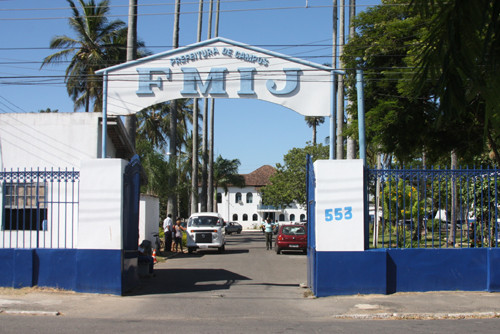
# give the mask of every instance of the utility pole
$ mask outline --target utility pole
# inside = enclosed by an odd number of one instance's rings
[[[349,40],[355,37],[355,28],[353,24],[353,21],[355,17],[355,12],[356,0],[349,0]],[[355,141],[353,137],[349,136],[347,139],[346,155],[347,159],[356,159],[356,145]],[[352,123],[352,117],[348,112],[347,117],[347,122],[348,126]],[[353,97],[349,95],[348,104],[349,106],[352,105]]]
[[[131,61],[137,59],[137,22],[138,4],[138,0],[129,0],[128,28],[127,33],[127,43],[126,62]],[[125,117],[125,128],[133,146],[135,151],[135,142],[137,123],[137,119],[135,114],[132,114]]]
[[[333,0],[333,4],[332,5],[333,9],[332,24],[332,68],[337,70],[337,41],[338,19],[338,4],[337,0]],[[330,144],[329,151],[330,159],[335,159],[336,145],[336,136],[335,132],[336,126],[336,120],[334,106],[332,106],[330,117]],[[334,73],[332,76],[332,85],[336,88],[336,76]],[[331,94],[334,96],[335,88]],[[332,97],[333,100],[337,97]]]
[[[208,208],[208,199],[207,195],[208,187],[208,139],[208,120],[209,116],[208,105],[208,99],[204,99],[204,104],[203,127],[203,135],[202,152],[203,156],[202,173],[202,178],[201,201],[201,212],[206,212]],[[210,0],[209,7],[208,29],[207,38],[209,39],[211,38],[212,28],[213,0]]]
[[[168,213],[172,213],[173,218],[177,216],[177,205],[175,189],[177,184],[177,145],[177,101],[175,100],[171,103],[170,113],[171,111],[169,129],[169,154],[170,152],[169,164],[175,167],[172,170],[176,172],[169,176],[169,187],[170,193],[168,197],[167,208]],[[179,47],[179,27],[180,5],[180,0],[176,0],[175,3],[174,28],[173,33],[173,50]]]
[[[215,109],[215,99],[211,98],[210,115],[210,138],[209,147],[210,145],[209,154],[208,177],[208,211],[217,212],[217,205],[214,200],[214,193],[215,195],[214,186],[214,181],[213,177],[214,173],[214,123],[215,119],[214,115]],[[218,37],[219,21],[220,4],[220,0],[217,0],[216,8],[215,31],[215,37]]]
[[[191,196],[191,214],[197,212],[198,212],[198,191],[199,193],[198,184],[198,126],[199,106],[199,102],[197,98],[194,99],[193,116],[193,130],[192,159],[192,173]],[[203,0],[199,0],[198,26],[197,35],[197,42],[201,41],[202,26],[203,16]]]
[[[336,143],[336,159],[343,159],[343,153],[344,149],[343,144],[343,135],[342,135],[344,119],[344,77],[341,73],[338,76],[337,105],[337,129],[336,134],[337,138]],[[338,50],[339,66],[342,71],[344,67],[343,62],[341,58],[343,54],[343,50],[345,41],[345,5],[344,0],[340,0],[340,6],[339,39],[339,46]]]

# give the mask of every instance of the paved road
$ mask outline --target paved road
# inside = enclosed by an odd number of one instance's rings
[[[298,286],[306,280],[306,255],[290,253],[278,255],[273,251],[266,251],[262,232],[245,232],[240,235],[229,235],[225,254],[207,251],[196,254],[179,254],[156,266],[156,277],[142,280],[140,287],[123,297],[106,295],[80,294],[69,292],[49,292],[0,289],[0,300],[0,333],[30,332],[35,333],[63,332],[84,333],[120,332],[125,333],[201,333],[286,333],[319,332],[336,333],[383,333],[392,332],[429,333],[448,331],[456,333],[497,333],[500,326],[500,294],[477,292],[437,292],[431,293],[357,296],[341,296],[315,299],[304,297],[308,290]],[[434,320],[442,318],[466,318],[461,320]],[[413,320],[426,318],[433,320]],[[394,321],[393,319],[411,319]]]

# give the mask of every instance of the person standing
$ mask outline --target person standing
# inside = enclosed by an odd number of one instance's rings
[[[172,238],[173,226],[172,215],[170,214],[169,213],[163,223],[163,226],[165,238],[165,251],[171,252],[172,248]]]
[[[266,242],[266,248],[267,250],[272,249],[273,229],[274,224],[272,222],[270,218],[267,218],[265,222],[262,226],[265,232]]]
[[[175,252],[179,251],[178,250],[178,246],[180,246],[180,250],[182,254],[183,252],[183,246],[182,241],[183,231],[185,231],[187,229],[181,226],[181,219],[177,217],[176,224],[174,227],[175,235]]]

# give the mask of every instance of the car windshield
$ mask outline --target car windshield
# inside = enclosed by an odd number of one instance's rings
[[[188,226],[220,226],[222,225],[222,221],[217,217],[211,216],[196,216],[198,217],[193,217],[189,219]]]
[[[303,226],[284,226],[282,230],[282,234],[289,235],[303,235],[305,234],[305,230]]]

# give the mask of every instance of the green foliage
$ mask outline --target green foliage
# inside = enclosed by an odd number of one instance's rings
[[[456,113],[447,113],[446,108],[455,108],[442,93],[448,92],[446,86],[442,86],[444,77],[439,75],[444,64],[445,68],[456,66],[449,63],[449,59],[467,57],[473,44],[463,41],[454,46],[469,50],[455,50],[452,57],[448,54],[439,58],[429,56],[428,62],[436,61],[424,71],[423,50],[430,54],[457,39],[461,40],[467,35],[444,29],[440,35],[435,32],[436,17],[443,19],[443,15],[434,15],[440,7],[461,4],[461,1],[430,1],[439,4],[435,6],[429,15],[421,15],[404,0],[383,0],[381,5],[373,7],[359,14],[354,22],[358,33],[345,48],[344,59],[348,74],[347,85],[349,95],[355,96],[355,69],[364,69],[365,93],[366,133],[369,152],[393,154],[399,163],[406,166],[425,152],[428,165],[435,165],[440,161],[449,164],[449,152],[455,149],[463,164],[473,164],[476,158],[488,150],[495,151],[497,142],[489,140],[487,148],[483,139],[485,120],[485,103],[477,99],[478,89],[471,95],[469,89],[468,77],[461,74],[462,81],[454,82],[453,77],[449,77],[449,88],[461,83],[462,89],[457,91],[461,97],[472,96],[469,101],[461,100],[461,108],[468,108],[468,112]],[[357,106],[354,102],[349,110],[354,122],[346,129],[346,133],[352,136],[357,136]],[[460,30],[468,30],[466,20],[456,22]],[[428,2],[424,0],[414,0],[419,4],[428,9]],[[476,7],[476,2],[466,2],[466,7]],[[493,139],[497,138],[495,131],[490,131]],[[467,16],[467,10],[461,9],[463,15]],[[478,9],[473,9],[471,13],[476,14]],[[453,68],[456,75],[460,71]],[[480,47],[474,52],[480,52]]]
[[[346,44],[343,58],[348,70],[347,86],[349,95],[355,96],[356,81],[355,69],[364,69],[365,87],[366,131],[367,141],[374,151],[394,154],[399,161],[406,163],[412,160],[414,156],[420,156],[430,129],[429,124],[433,121],[432,116],[435,112],[436,107],[430,96],[429,92],[423,92],[418,96],[406,96],[399,85],[407,80],[407,73],[411,60],[409,53],[413,46],[419,42],[425,28],[421,19],[407,10],[406,0],[383,0],[381,5],[373,7],[357,16],[354,23],[359,33]],[[346,131],[350,136],[357,136],[357,103],[353,103],[349,111],[354,121]]]
[[[241,162],[237,159],[230,160],[222,158],[220,154],[214,163],[214,173],[213,171],[214,187],[216,192],[218,187],[222,187],[226,194],[230,185],[238,187],[245,187],[245,181],[242,175],[238,174],[238,168]]]
[[[278,164],[276,166],[277,171],[270,179],[270,184],[261,189],[263,205],[272,205],[277,207],[281,206],[285,207],[290,205],[295,202],[303,206],[306,206],[306,156],[310,154],[314,162],[319,159],[328,159],[329,153],[329,147],[321,144],[315,145],[310,145],[303,148],[292,148],[284,157],[284,165]]]
[[[396,181],[392,180],[384,187],[384,193],[383,197],[384,201],[384,219],[390,221],[394,221],[410,219],[416,220],[417,217],[422,217],[424,213],[424,206],[425,200],[423,200],[416,187],[401,179],[399,179],[396,187]]]
[[[68,94],[74,102],[75,111],[82,107],[89,112],[93,103],[93,111],[100,112],[102,108],[102,78],[94,73],[98,70],[113,65],[125,62],[126,56],[126,50],[127,28],[124,22],[118,19],[111,22],[108,18],[110,12],[109,1],[103,0],[96,4],[95,0],[67,0],[72,12],[68,23],[75,36],[55,36],[50,43],[50,48],[58,50],[57,52],[44,58],[42,66],[55,63],[60,63],[70,58],[65,74],[65,81]],[[138,48],[144,48],[144,43],[139,41],[137,44]],[[147,54],[144,50],[138,50],[140,56]]]
[[[414,92],[419,93],[425,86],[432,85],[436,96],[439,100],[439,110],[444,123],[461,124],[459,135],[472,137],[466,126],[479,127],[482,131],[476,133],[478,138],[483,138],[488,145],[487,149],[491,151],[491,157],[495,159],[496,165],[500,165],[499,147],[500,143],[500,84],[500,67],[498,61],[500,57],[500,1],[482,0],[468,1],[452,0],[448,1],[430,0],[413,0],[413,6],[428,23],[428,33],[424,36],[422,45],[416,57],[417,72],[413,79]],[[455,145],[460,149],[461,141]]]
[[[57,109],[52,110],[51,108],[45,108],[47,109],[43,109],[39,110],[39,113],[58,113],[59,110]]]

